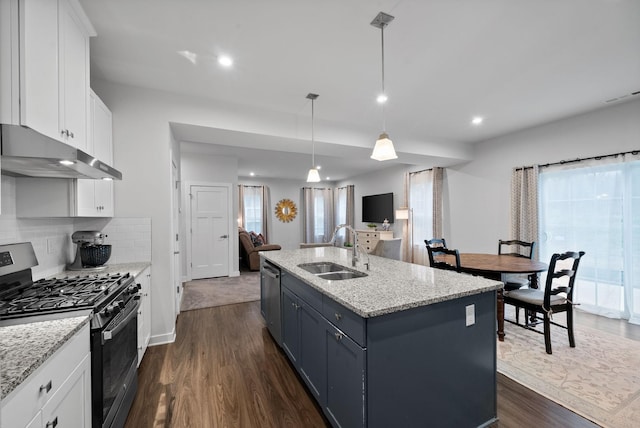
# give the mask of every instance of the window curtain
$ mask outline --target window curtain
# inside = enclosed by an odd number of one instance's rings
[[[305,243],[322,243],[329,242],[335,226],[334,215],[335,211],[334,206],[333,189],[329,188],[302,188],[303,198],[303,230]]]
[[[268,231],[268,221],[267,221],[269,209],[269,194],[267,186],[262,186],[238,185],[239,195],[238,200],[239,204],[238,215],[238,225],[249,231],[253,231],[258,234],[262,234],[266,242],[269,242]]]
[[[640,324],[640,157],[635,153],[612,156],[562,165],[556,165],[541,169],[539,178],[540,234],[540,258],[547,261],[553,253],[573,250],[586,252],[579,269],[573,301],[581,304],[580,309],[608,317],[628,319],[630,323]]]
[[[336,209],[335,216],[335,224],[347,224],[355,228],[355,213],[354,209],[355,199],[354,185],[349,185],[345,187],[337,188],[335,192],[335,205]],[[336,240],[338,246],[345,244],[352,244],[354,238],[349,234],[348,234],[346,229],[342,228],[338,233]]]
[[[539,241],[538,236],[538,184],[539,170],[537,165],[532,167],[518,168],[514,168],[512,172],[511,189],[511,224],[510,239],[516,239],[528,242]],[[535,249],[534,259],[536,257],[539,247]]]
[[[409,200],[409,248],[408,261],[419,264],[428,265],[428,256],[424,240],[442,236],[442,203],[443,169],[440,167],[408,174]]]

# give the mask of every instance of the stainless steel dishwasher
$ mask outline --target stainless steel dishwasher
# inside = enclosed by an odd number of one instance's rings
[[[264,261],[262,265],[261,278],[263,305],[264,316],[269,330],[272,336],[279,345],[281,345],[282,336],[281,313],[281,273],[279,267],[268,262]]]

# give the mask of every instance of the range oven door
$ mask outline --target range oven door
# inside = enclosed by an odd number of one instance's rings
[[[92,376],[93,428],[107,428],[123,426],[137,389],[137,315],[140,300],[131,298],[122,310],[103,328],[94,330],[91,334],[92,356]]]

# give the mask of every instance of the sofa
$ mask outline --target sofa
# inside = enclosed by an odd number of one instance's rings
[[[260,260],[259,251],[267,251],[280,250],[281,246],[277,244],[269,244],[265,243],[256,245],[249,232],[241,228],[239,230],[239,244],[240,256],[243,262],[249,270],[254,271],[260,270]]]

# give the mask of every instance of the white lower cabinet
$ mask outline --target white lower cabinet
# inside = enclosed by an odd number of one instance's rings
[[[140,284],[141,288],[140,287],[141,302],[138,313],[138,367],[140,364],[150,341],[151,329],[151,309],[150,305],[151,269],[152,268],[148,267],[136,277],[136,281]]]
[[[50,357],[32,374],[3,400],[0,415],[0,427],[28,427],[51,428],[55,427],[82,428],[91,426],[91,369],[89,325],[87,324]]]

